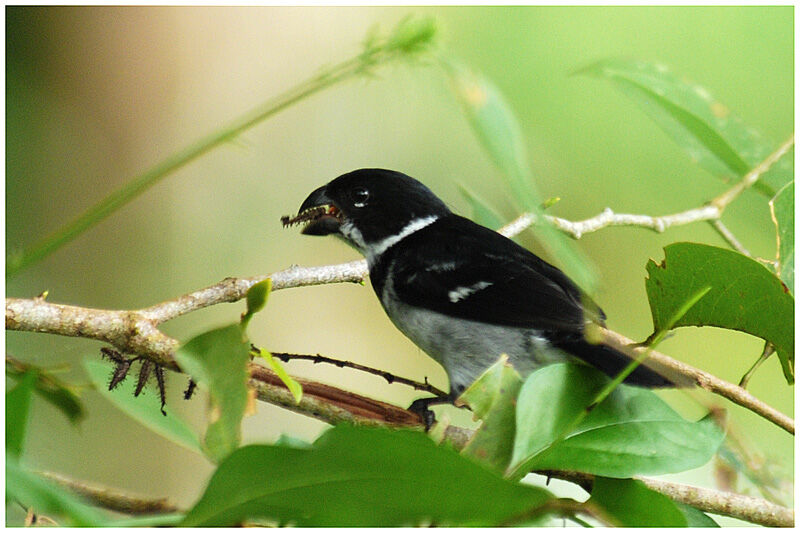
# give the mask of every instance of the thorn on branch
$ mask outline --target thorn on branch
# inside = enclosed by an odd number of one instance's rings
[[[385,379],[389,384],[398,383],[413,387],[416,390],[426,391],[438,397],[447,397],[448,394],[428,383],[426,376],[424,384],[423,383],[398,376],[386,371],[347,361],[328,357],[320,355],[282,353],[278,352],[272,352],[272,356],[277,358],[283,362],[287,362],[291,360],[305,360],[310,361],[315,364],[322,363],[331,364],[339,368],[349,368],[379,376]],[[260,353],[258,347],[252,346],[253,351]]]

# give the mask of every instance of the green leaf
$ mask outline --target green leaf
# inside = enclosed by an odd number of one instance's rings
[[[208,457],[217,463],[238,447],[241,435],[241,421],[244,415],[248,401],[247,381],[249,376],[247,369],[249,358],[249,348],[243,339],[243,333],[239,324],[233,324],[228,326],[212,330],[195,337],[182,346],[176,351],[175,358],[182,369],[208,388],[211,399],[211,422],[207,430],[203,447]]]
[[[613,479],[601,477],[595,477],[591,496],[588,502],[599,507],[622,527],[684,527],[688,525],[686,517],[674,502],[667,497],[649,489],[640,481],[629,479]]]
[[[514,113],[502,94],[495,85],[485,78],[453,61],[443,63],[452,83],[454,91],[459,100],[474,131],[489,156],[502,172],[516,200],[526,209],[535,210],[541,205],[541,198],[536,189],[533,180],[521,129]]]
[[[575,470],[607,477],[626,478],[636,475],[674,473],[701,466],[711,458],[725,436],[710,416],[696,422],[689,422],[676,413],[651,391],[621,384],[579,422],[575,423],[609,381],[607,377],[590,367],[568,363],[560,363],[547,366],[531,374],[522,386],[517,403],[517,430],[510,470],[515,479],[534,469]]]
[[[270,352],[264,349],[259,349],[251,352],[251,355],[260,357],[266,361],[270,367],[287,387],[292,394],[297,404],[299,404],[302,398],[302,393],[303,393],[301,384],[289,375],[280,363],[274,358]]]
[[[16,387],[6,393],[5,401],[6,413],[5,429],[6,433],[6,454],[18,459],[22,453],[27,430],[31,399],[38,376],[36,371],[29,371],[24,374]]]
[[[38,375],[35,385],[34,393],[58,409],[74,424],[79,422],[85,417],[85,411],[81,402],[73,387],[63,382],[52,374],[48,369],[16,361],[12,365],[7,358],[6,371],[7,376],[15,380],[19,380],[30,370],[36,371]]]
[[[155,394],[143,394],[138,397],[134,397],[135,380],[129,378],[120,383],[112,392],[108,390],[109,377],[115,368],[113,363],[98,360],[92,357],[86,357],[83,361],[83,365],[96,390],[119,409],[132,418],[149,429],[175,443],[195,452],[201,452],[198,436],[184,420],[172,413],[167,416],[162,416],[160,398]]]
[[[652,259],[647,266],[646,288],[656,331],[668,328],[670,319],[686,299],[702,287],[711,287],[710,291],[675,323],[675,327],[690,326],[713,326],[742,331],[761,338],[774,345],[781,361],[787,381],[793,383],[794,345],[794,301],[792,295],[785,291],[780,280],[762,264],[734,251],[696,243],[676,243],[665,247],[665,260],[658,266]]]
[[[619,90],[641,105],[644,111],[697,163],[713,174],[725,180],[743,176],[773,152],[776,145],[765,140],[754,130],[744,124],[723,105],[713,99],[706,89],[675,75],[662,65],[638,60],[607,59],[581,69],[580,73],[611,80]],[[755,183],[755,188],[770,196],[793,178],[793,157],[783,157]]]
[[[779,190],[769,203],[772,218],[777,230],[778,244],[777,258],[778,262],[777,271],[780,278],[793,294],[794,292],[794,253],[795,249],[794,242],[794,181],[792,181]]]
[[[688,527],[706,527],[719,528],[720,526],[710,517],[703,512],[693,507],[679,502],[675,502],[680,511],[682,512],[687,521]]]
[[[266,303],[268,296],[271,291],[272,283],[271,279],[268,278],[250,287],[247,293],[247,311],[241,316],[241,324],[242,330],[245,330],[254,314],[262,310]],[[302,386],[288,374],[280,363],[273,358],[270,352],[262,349],[252,351],[251,355],[262,357],[269,365],[290,391],[297,404],[302,400]]]
[[[515,432],[515,411],[517,396],[522,385],[522,379],[508,362],[507,356],[503,355],[499,360],[482,374],[460,397],[457,403],[464,403],[469,406],[475,417],[483,421],[481,426],[462,450],[462,454],[470,456],[487,464],[500,473],[506,469],[511,458]]]
[[[255,313],[263,309],[266,304],[272,285],[271,278],[266,279],[253,285],[248,291],[246,297],[247,309],[241,318],[241,322],[242,330],[246,328]]]
[[[112,521],[105,524],[105,527],[123,528],[146,527],[169,527],[178,526],[186,515],[179,513],[166,513],[141,516],[135,516]]]
[[[531,172],[522,132],[516,117],[498,88],[488,80],[451,60],[439,58],[452,83],[453,90],[459,100],[474,131],[489,156],[501,171],[514,199],[522,209],[537,216],[536,228],[542,239],[543,244],[554,254],[559,264],[563,265],[572,279],[590,294],[595,287],[597,278],[584,254],[561,232],[556,230],[543,216],[542,201]]]
[[[15,500],[21,503],[26,508],[32,507],[37,513],[44,514],[58,520],[66,520],[69,525],[79,527],[100,526],[108,522],[104,515],[67,491],[67,490],[24,469],[18,463],[16,458],[6,454],[6,500]]]
[[[481,199],[462,185],[458,185],[459,191],[469,204],[472,211],[472,220],[477,223],[491,229],[496,230],[503,226],[502,220],[499,214],[494,209]]]
[[[234,452],[217,468],[200,500],[188,514],[183,526],[229,526],[246,519],[272,519],[279,523],[307,527],[407,526],[423,524],[488,526],[496,525],[540,506],[552,498],[546,490],[505,480],[448,447],[435,445],[427,435],[417,431],[339,425],[325,432],[310,449],[268,445],[246,446]]]

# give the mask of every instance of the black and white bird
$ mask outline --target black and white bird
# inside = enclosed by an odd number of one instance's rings
[[[454,400],[503,354],[523,376],[548,363],[579,359],[612,376],[623,370],[632,360],[626,355],[604,344],[592,344],[583,337],[588,323],[603,324],[605,315],[564,273],[506,237],[454,213],[422,183],[400,172],[381,169],[360,169],[343,175],[312,192],[302,204],[297,217],[283,219],[285,225],[304,222],[303,235],[337,235],[366,257],[374,291],[395,326],[446,370],[450,384],[450,401]],[[649,367],[639,366],[625,379],[627,383],[647,387],[670,387],[674,383]],[[429,414],[427,406],[437,399],[428,398],[412,403],[412,409]]]

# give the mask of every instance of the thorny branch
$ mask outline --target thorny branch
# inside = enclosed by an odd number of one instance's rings
[[[398,376],[386,371],[369,367],[364,365],[323,356],[319,354],[312,355],[306,354],[295,354],[275,352],[271,352],[272,356],[279,359],[285,363],[291,360],[304,360],[311,361],[316,364],[321,363],[325,363],[332,364],[340,368],[350,368],[383,377],[389,383],[399,383],[410,386],[416,390],[424,391],[443,398],[448,396],[447,393],[435,387],[426,381],[423,383]]]
[[[103,310],[49,303],[43,295],[33,299],[6,298],[6,330],[32,331],[96,339],[110,344],[122,352],[142,356],[165,368],[180,371],[172,356],[180,343],[157,328],[162,323],[205,307],[241,300],[253,285],[269,277],[272,281],[272,290],[331,283],[363,282],[368,273],[365,260],[360,260],[342,264],[313,267],[294,266],[267,276],[244,278],[228,278],[212,286],[139,310]],[[421,422],[417,416],[401,408],[308,380],[300,380],[304,390],[303,400],[298,405],[280,380],[268,369],[251,364],[251,383],[260,399],[333,423],[345,420],[358,423],[420,426]],[[616,214],[609,209],[590,219],[574,222],[548,215],[543,216],[558,229],[576,238],[612,225],[639,226],[661,232],[671,227],[699,221],[719,222],[726,207],[765,172],[793,146],[793,136],[734,186],[703,206],[675,214],[659,216]],[[702,387],[758,414],[794,434],[794,421],[753,397],[743,389],[652,350],[649,359],[674,370]],[[537,221],[535,215],[523,214],[499,231],[506,236],[516,235]],[[448,428],[446,435],[451,441],[465,443],[471,432],[462,428]],[[629,345],[633,342],[612,332],[606,332],[606,341]],[[747,512],[735,507],[715,512],[747,519]],[[736,248],[738,243],[726,238]],[[655,489],[667,493],[663,486]]]

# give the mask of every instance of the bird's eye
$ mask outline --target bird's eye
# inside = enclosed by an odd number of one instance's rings
[[[364,188],[357,188],[352,192],[353,204],[354,206],[360,208],[365,206],[368,200],[369,196],[369,191]]]

